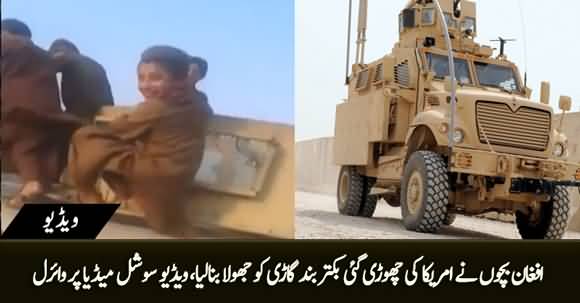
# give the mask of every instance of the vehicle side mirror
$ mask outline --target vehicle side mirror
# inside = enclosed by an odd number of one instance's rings
[[[524,93],[526,97],[527,98],[529,99],[531,97],[532,93],[532,89],[528,88],[530,87],[525,87],[524,89]]]
[[[562,111],[566,112],[571,110],[572,102],[571,97],[567,96],[560,96],[559,103],[559,107]]]
[[[563,112],[560,118],[560,124],[557,131],[561,132],[566,114],[566,112],[570,111],[572,103],[571,97],[567,96],[560,96],[559,103],[559,107],[562,112]]]

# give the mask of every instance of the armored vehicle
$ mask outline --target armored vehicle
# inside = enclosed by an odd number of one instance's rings
[[[373,215],[377,203],[382,197],[392,206],[400,206],[404,225],[409,230],[432,233],[453,222],[455,214],[476,215],[493,211],[513,214],[521,237],[525,239],[560,239],[566,230],[570,202],[567,186],[580,186],[580,165],[567,161],[567,140],[561,131],[561,125],[571,107],[571,97],[560,96],[559,106],[565,115],[556,120],[554,111],[549,105],[549,82],[542,82],[539,102],[531,99],[531,92],[515,64],[509,60],[503,49],[507,39],[502,39],[499,54],[494,56],[494,48],[477,43],[476,2],[463,0],[410,0],[399,15],[399,37],[390,54],[371,62],[364,61],[368,0],[360,0],[356,60],[351,66],[347,50],[347,74],[348,98],[336,107],[334,162],[341,167],[337,189],[338,211],[344,215],[368,217]]]

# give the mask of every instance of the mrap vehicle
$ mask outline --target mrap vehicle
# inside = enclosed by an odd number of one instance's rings
[[[341,167],[337,189],[338,210],[343,215],[371,217],[380,198],[384,198],[390,206],[400,206],[404,225],[407,229],[419,232],[435,233],[443,226],[452,224],[456,214],[477,215],[492,211],[513,214],[521,237],[525,239],[560,239],[565,232],[570,208],[569,187],[580,186],[580,164],[567,162],[567,138],[561,133],[561,125],[572,105],[571,97],[560,96],[559,107],[565,113],[558,120],[549,104],[549,82],[542,82],[539,102],[531,101],[531,93],[515,64],[509,60],[504,52],[505,39],[500,38],[501,50],[495,57],[493,48],[474,42],[477,35],[476,5],[473,1],[449,0],[410,0],[399,15],[399,39],[390,53],[375,61],[364,61],[368,0],[360,0],[356,60],[353,66],[349,64],[349,48],[347,52],[347,74],[348,98],[336,107],[334,162]]]

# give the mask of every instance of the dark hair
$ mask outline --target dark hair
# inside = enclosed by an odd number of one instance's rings
[[[186,52],[171,46],[159,45],[161,46],[154,46],[147,49],[142,53],[140,63],[155,63],[161,65],[174,79],[181,80],[186,79],[189,73],[190,57]]]
[[[23,22],[17,19],[3,19],[1,22],[1,29],[2,31],[6,31],[12,34],[25,37],[29,39],[31,39],[32,35],[30,28]]]
[[[78,48],[70,41],[66,39],[60,38],[61,39],[56,39],[51,45],[49,49],[49,51],[51,51],[52,52],[55,48],[62,47],[68,48],[72,50],[76,53],[79,54],[80,52]]]
[[[197,65],[200,72],[200,75],[201,79],[205,78],[205,77],[207,74],[208,68],[208,64],[206,60],[200,57],[192,56],[191,59],[191,64],[195,64]]]

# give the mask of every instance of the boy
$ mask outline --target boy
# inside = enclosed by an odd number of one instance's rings
[[[132,199],[144,210],[146,219],[151,226],[160,231],[169,232],[183,223],[184,217],[178,204],[189,191],[203,157],[207,125],[213,110],[193,90],[189,74],[190,57],[184,51],[168,46],[156,46],[148,49],[143,53],[138,68],[139,89],[145,100],[129,115],[118,119],[105,126],[91,126],[83,128],[75,133],[71,147],[69,166],[71,177],[79,192],[81,201],[98,202],[101,198],[95,189],[96,180],[101,176],[121,199]]]

